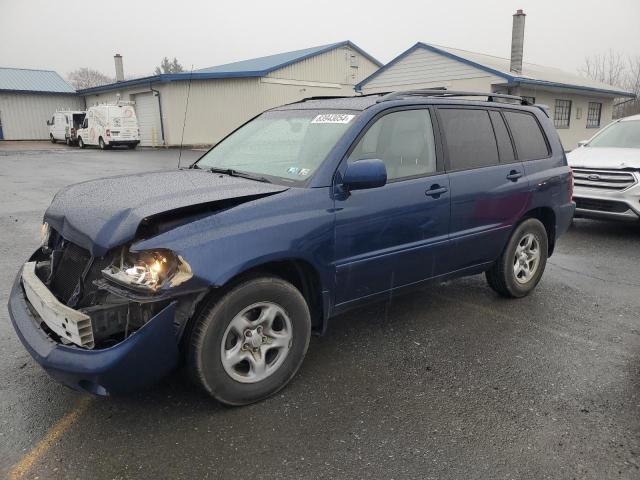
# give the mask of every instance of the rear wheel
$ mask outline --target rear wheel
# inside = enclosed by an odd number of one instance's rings
[[[84,149],[85,147],[85,145],[83,141],[82,137],[78,137],[78,145],[80,149]]]
[[[525,296],[533,290],[540,280],[545,268],[548,255],[548,239],[545,227],[538,219],[529,218],[516,227],[510,238],[508,243],[499,259],[485,275],[488,283],[491,288],[502,296],[516,298]]]
[[[50,134],[50,142],[53,144],[57,143],[56,142],[56,140],[52,134]]]
[[[264,399],[280,390],[290,381],[300,367],[308,346],[311,329],[310,313],[305,299],[296,288],[284,280],[274,277],[260,277],[240,284],[231,290],[214,304],[204,309],[195,319],[187,344],[187,365],[191,378],[208,393],[222,403],[235,406],[244,405]]]

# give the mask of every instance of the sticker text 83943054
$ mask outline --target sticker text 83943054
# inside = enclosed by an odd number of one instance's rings
[[[349,122],[356,116],[351,114],[319,114],[310,122],[313,124],[323,123],[342,124],[350,123]]]

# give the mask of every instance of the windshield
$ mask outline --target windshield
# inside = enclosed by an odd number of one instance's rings
[[[631,120],[617,122],[611,125],[591,140],[588,144],[589,147],[604,148],[608,147],[621,148],[640,148],[640,120]]]
[[[288,110],[280,111],[266,112],[233,133],[202,157],[197,163],[197,167],[204,169],[208,168],[227,169],[280,178],[290,181],[302,182],[310,178],[326,157],[332,148],[348,128],[358,112],[321,111],[317,110]]]

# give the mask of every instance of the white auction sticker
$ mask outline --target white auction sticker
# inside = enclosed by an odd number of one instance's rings
[[[313,119],[311,123],[321,123],[344,124],[348,123],[356,116],[349,114],[319,114]]]

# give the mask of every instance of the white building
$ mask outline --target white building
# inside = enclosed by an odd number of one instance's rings
[[[635,97],[632,93],[554,68],[523,62],[524,14],[519,10],[514,16],[514,22],[511,58],[504,58],[463,50],[422,43],[417,43],[357,85],[357,89],[365,93],[444,87],[450,90],[503,93],[529,97],[530,101],[548,106],[550,114],[566,150],[574,149],[579,141],[590,138],[597,130],[612,120],[614,98]]]
[[[130,80],[79,91],[86,100],[87,107],[95,104],[122,100],[133,101],[140,126],[141,145],[153,146],[166,145],[180,145],[184,124],[184,145],[207,145],[215,143],[236,128],[254,116],[270,108],[313,96],[332,96],[355,95],[354,86],[370,75],[382,65],[350,41],[289,52],[176,74],[164,74]],[[116,64],[120,61],[117,55]]]
[[[49,138],[49,128],[46,123],[57,109],[84,109],[84,98],[76,96],[74,88],[53,71],[7,68],[0,67],[0,140],[40,140]]]

